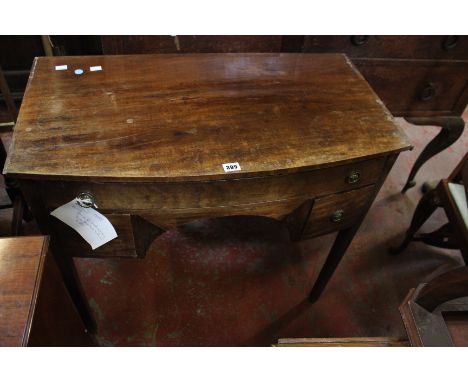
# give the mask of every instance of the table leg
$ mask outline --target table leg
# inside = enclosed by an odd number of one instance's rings
[[[331,249],[320,273],[310,293],[309,298],[310,302],[315,302],[318,300],[346,251],[354,237],[360,225],[360,221],[359,223],[349,228],[339,231]]]
[[[94,334],[96,331],[96,325],[86,298],[83,292],[82,287],[72,257],[62,251],[51,236],[50,245],[50,250],[61,272],[63,280],[72,300],[74,303],[88,332]],[[19,186],[30,209],[39,226],[41,233],[45,235],[50,235],[49,220],[51,219],[49,213],[44,204],[40,190],[42,184],[33,182],[35,181],[20,180]]]
[[[91,313],[89,305],[82,288],[74,263],[73,258],[63,253],[51,243],[51,251],[61,272],[63,279],[71,298],[75,305],[86,328],[88,333],[95,334],[96,332],[96,323]]]
[[[465,124],[463,119],[460,117],[421,117],[419,118],[406,118],[407,122],[417,125],[433,125],[440,126],[441,130],[435,138],[427,144],[417,159],[411,170],[406,183],[401,192],[404,193],[410,188],[414,187],[415,183],[414,178],[419,170],[425,162],[454,143],[463,133]]]
[[[393,165],[397,158],[397,155],[392,155],[387,158],[386,164],[383,169],[379,180],[375,186],[374,193],[363,209],[362,215],[356,219],[353,225],[345,229],[339,231],[326,260],[312,289],[309,295],[309,300],[314,303],[318,300],[334,272],[341,260],[354,237],[384,182]]]

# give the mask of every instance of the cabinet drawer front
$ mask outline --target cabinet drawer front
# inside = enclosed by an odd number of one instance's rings
[[[306,36],[304,43],[304,51],[311,53],[346,53],[349,57],[364,58],[390,58],[413,59],[439,59],[443,60],[464,59],[468,59],[468,36]]]
[[[52,240],[56,242],[61,250],[65,251],[69,254],[76,257],[138,257],[135,248],[133,231],[130,214],[106,214],[106,216],[114,227],[117,233],[118,237],[112,240],[98,248],[92,250],[90,245],[74,230],[66,224],[51,216],[50,217],[50,232]]]
[[[258,178],[231,179],[222,181],[174,183],[84,183],[71,181],[67,182],[56,181],[44,182],[35,189],[40,189],[42,199],[49,211],[71,200],[82,192],[87,191],[93,194],[101,212],[137,213],[142,210],[163,209],[167,211],[174,209],[182,209],[207,208],[225,206],[236,206],[290,199],[311,199],[319,196],[358,188],[366,185],[375,183],[380,176],[385,160],[385,156],[366,161],[308,172]]]
[[[423,115],[431,112],[449,115],[457,115],[462,113],[468,99],[468,61],[445,62],[441,61],[368,60],[362,59],[355,59],[354,63],[391,112],[396,116],[414,116]]]
[[[375,186],[371,185],[357,190],[330,195],[316,199],[303,233],[302,238],[305,239],[310,238],[338,230],[346,228],[352,224],[363,211],[366,205],[374,193]]]

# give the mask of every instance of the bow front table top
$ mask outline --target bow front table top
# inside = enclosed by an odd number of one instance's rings
[[[40,57],[35,59],[15,130],[4,173],[19,180],[21,188],[43,232],[51,235],[51,245],[69,256],[144,256],[148,247],[159,234],[195,219],[237,215],[258,215],[282,221],[294,240],[305,239],[335,231],[339,233],[311,295],[318,297],[353,237],[399,152],[410,148],[407,139],[379,98],[344,54],[275,54],[179,54],[65,57]],[[49,214],[52,210],[72,200],[82,193],[86,193],[113,225],[118,237],[94,250],[72,229]],[[70,278],[69,263],[61,269]]]

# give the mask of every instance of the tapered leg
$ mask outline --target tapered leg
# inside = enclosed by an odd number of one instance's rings
[[[91,312],[89,305],[85,297],[72,257],[60,252],[58,248],[51,242],[51,247],[52,253],[61,272],[64,282],[71,297],[88,332],[92,334],[96,333],[96,324]]]
[[[13,203],[13,215],[11,225],[11,235],[14,236],[20,236],[22,233],[22,224],[24,213],[24,201],[20,195],[17,195],[14,200]]]
[[[374,194],[369,199],[366,206],[363,208],[361,216],[356,219],[354,224],[350,227],[339,231],[326,260],[320,273],[309,295],[309,300],[312,302],[316,302],[321,295],[327,284],[344,255],[365,217],[371,205],[384,182],[396,159],[397,159],[397,155],[393,155],[388,157],[379,180],[375,185]]]
[[[80,281],[72,257],[65,253],[56,245],[56,241],[51,236],[50,249],[62,274],[63,279],[69,293],[79,313],[88,332],[91,333],[96,333],[96,324],[94,320],[86,298],[83,292]],[[37,222],[42,234],[46,235],[50,235],[50,229],[49,224],[50,216],[48,211],[45,207],[42,198],[41,193],[37,191],[37,182],[21,180],[19,185],[27,203],[30,207],[33,215]]]
[[[355,235],[360,225],[359,223],[354,226],[340,231],[339,232],[331,249],[323,267],[317,279],[309,296],[309,301],[314,302],[318,300],[342,258]]]
[[[433,140],[429,142],[417,159],[409,175],[406,183],[402,190],[402,194],[415,185],[414,178],[419,170],[425,162],[454,143],[463,133],[465,124],[463,119],[460,117],[428,117],[422,118],[406,118],[407,121],[416,125],[433,125],[440,126],[441,130]]]
[[[437,196],[437,188],[423,195],[418,204],[415,210],[410,226],[406,232],[405,237],[402,243],[397,247],[392,247],[389,252],[393,254],[398,254],[404,250],[411,241],[415,234],[424,223],[432,214],[439,206],[439,202]]]

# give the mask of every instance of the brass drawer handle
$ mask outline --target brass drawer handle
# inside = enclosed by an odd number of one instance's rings
[[[353,45],[357,46],[361,46],[365,44],[368,41],[369,37],[370,36],[362,35],[353,35],[355,36],[351,36],[351,41]]]
[[[76,198],[77,202],[80,206],[84,208],[97,207],[95,202],[95,198],[93,194],[90,192],[85,191],[87,192],[81,192]]]
[[[346,178],[346,182],[350,184],[352,184],[357,183],[360,179],[360,172],[356,170],[353,170]]]
[[[449,35],[451,36],[446,36],[444,39],[442,46],[444,50],[448,51],[456,47],[458,43],[459,39],[459,36],[453,35]]]
[[[433,83],[428,83],[422,90],[420,94],[420,100],[423,101],[428,101],[432,99],[433,99],[436,94],[436,91],[434,86]]]
[[[331,217],[331,221],[337,223],[335,222],[339,222],[343,219],[344,215],[344,211],[342,210],[338,210],[334,212]]]

